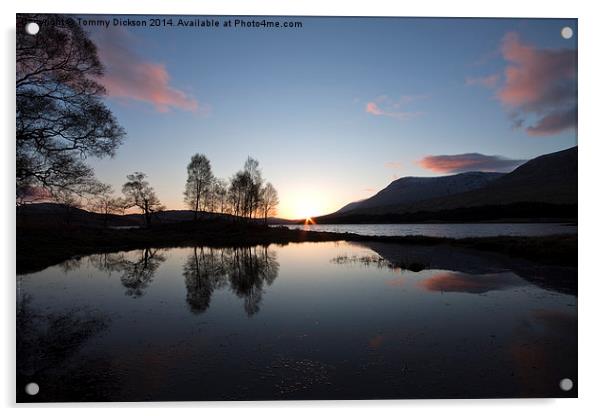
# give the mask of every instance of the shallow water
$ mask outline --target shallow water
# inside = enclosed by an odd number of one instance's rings
[[[558,223],[476,223],[474,224],[341,224],[287,225],[285,226],[292,229],[302,229],[314,231],[320,231],[344,233],[346,232],[369,236],[399,236],[418,235],[434,237],[461,238],[501,236],[540,236],[560,234],[577,234],[577,226]]]
[[[381,243],[334,243],[330,242],[230,249],[194,248],[152,249],[89,256],[18,277],[17,310],[17,388],[19,401],[108,400],[127,401],[150,400],[312,399],[480,397],[549,397],[576,396],[576,389],[566,394],[557,387],[561,378],[577,379],[577,313],[575,289],[576,269],[548,267],[501,256],[448,247],[399,246]],[[23,386],[32,381],[40,384],[40,394],[32,398],[23,394]]]

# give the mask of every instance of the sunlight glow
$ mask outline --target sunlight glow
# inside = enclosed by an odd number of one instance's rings
[[[325,199],[323,194],[319,193],[314,190],[302,190],[294,192],[294,193],[289,201],[283,201],[285,206],[282,207],[282,212],[286,214],[288,218],[299,219],[305,220],[306,224],[314,223],[313,218],[322,215],[329,213],[331,209]]]

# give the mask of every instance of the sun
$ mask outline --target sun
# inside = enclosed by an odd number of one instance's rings
[[[306,185],[293,188],[287,193],[282,196],[281,200],[280,211],[284,218],[304,221],[309,224],[314,222],[314,218],[327,214],[332,211],[330,199],[327,193],[320,192],[316,187]]]
[[[297,218],[306,220],[306,223],[311,220],[314,216],[320,215],[320,209],[316,204],[309,200],[299,201],[295,209]]]

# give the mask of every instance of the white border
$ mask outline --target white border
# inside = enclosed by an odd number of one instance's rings
[[[596,132],[600,118],[600,76],[602,72],[600,48],[602,37],[602,17],[595,8],[596,2],[579,0],[532,2],[521,0],[508,0],[495,2],[468,0],[439,1],[429,0],[398,2],[375,0],[361,2],[314,0],[293,1],[241,0],[232,1],[152,0],[141,1],[105,0],[92,3],[73,0],[22,0],[15,4],[2,3],[3,40],[1,69],[3,90],[2,125],[5,133],[2,139],[2,164],[0,170],[1,195],[0,218],[4,235],[0,244],[0,262],[4,267],[2,286],[4,320],[1,333],[0,402],[14,412],[19,407],[27,413],[43,410],[48,415],[80,412],[82,407],[95,414],[105,414],[108,407],[117,408],[111,412],[124,413],[138,410],[150,415],[165,413],[165,408],[197,415],[201,412],[244,412],[248,414],[305,414],[309,411],[330,412],[344,409],[345,413],[363,415],[369,411],[394,414],[419,410],[427,414],[466,415],[507,415],[514,412],[565,416],[570,413],[593,413],[595,408],[600,406],[600,334],[599,310],[602,276],[595,262],[600,242],[599,210],[602,205],[600,178],[601,137]],[[14,78],[15,12],[163,14],[312,15],[484,17],[552,17],[579,18],[579,241],[579,329],[579,399],[549,400],[479,400],[324,402],[156,403],[20,406],[14,406],[14,316],[15,294],[13,179],[14,175]]]

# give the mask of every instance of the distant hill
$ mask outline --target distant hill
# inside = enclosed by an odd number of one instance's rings
[[[20,221],[61,223],[68,222],[73,225],[98,226],[104,226],[105,216],[101,214],[95,213],[80,208],[68,207],[62,204],[54,203],[34,203],[20,207],[18,213]],[[194,219],[194,212],[190,210],[165,210],[157,213],[153,215],[153,221],[157,223],[174,223],[186,221],[190,221]],[[143,214],[133,213],[122,215],[109,215],[107,225],[113,227],[132,227],[143,226],[145,222]],[[231,215],[200,212],[199,219],[222,218],[231,218]],[[284,224],[293,223],[293,221],[277,218],[268,218],[268,224]],[[256,222],[263,222],[263,220],[257,219]]]
[[[439,219],[435,212],[444,213],[443,218],[469,218],[473,212],[481,218],[497,217],[496,210],[501,215],[537,217],[554,217],[559,215],[563,217],[576,212],[577,196],[577,147],[568,149],[534,158],[507,174],[490,174],[477,172],[434,178],[416,178],[410,177],[398,179],[370,199],[351,204],[332,214],[314,219],[319,223],[338,222],[378,222],[378,216],[383,216],[383,221],[391,221],[397,215],[398,220],[411,220],[422,221]]]
[[[335,213],[339,213],[338,214],[360,210],[396,205],[402,205],[426,200],[438,197],[443,197],[481,188],[488,184],[492,181],[500,178],[505,174],[493,172],[468,172],[448,176],[436,177],[406,177],[398,179],[392,182],[385,188],[370,198],[348,204]]]

